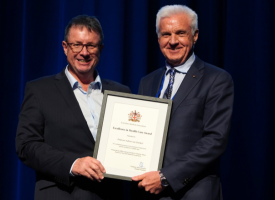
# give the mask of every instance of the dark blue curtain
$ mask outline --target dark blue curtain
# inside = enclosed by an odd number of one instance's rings
[[[275,111],[274,81],[275,69],[273,61],[275,43],[274,38],[275,1],[271,0],[160,0],[79,0],[75,1],[57,0],[0,0],[0,28],[1,98],[1,122],[0,129],[1,151],[2,155],[0,165],[1,180],[0,191],[0,199],[7,200],[18,200],[33,199],[35,176],[34,171],[24,165],[19,161],[15,152],[15,138],[18,116],[26,82],[40,77],[57,73],[66,66],[66,59],[61,45],[65,27],[71,18],[80,14],[94,15],[98,18],[102,25],[105,37],[104,42],[105,46],[103,50],[100,63],[97,69],[102,77],[114,80],[129,86],[133,93],[137,93],[141,77],[164,65],[164,59],[160,52],[155,31],[155,16],[160,7],[170,4],[184,4],[192,8],[198,13],[200,34],[195,49],[196,55],[205,61],[225,69],[232,75],[235,85],[235,100],[231,134],[227,150],[221,159],[221,174],[224,200],[243,200],[274,199],[275,161],[274,163],[275,141],[274,115]],[[125,182],[125,200],[128,194],[128,184]]]

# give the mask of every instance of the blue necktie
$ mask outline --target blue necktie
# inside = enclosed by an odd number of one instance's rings
[[[163,99],[171,99],[171,98],[173,87],[175,75],[175,69],[171,69],[173,68],[169,69],[168,73],[170,73],[169,83],[167,87],[163,96]]]

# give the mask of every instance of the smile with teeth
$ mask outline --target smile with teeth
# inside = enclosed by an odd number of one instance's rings
[[[83,63],[87,63],[91,61],[91,59],[87,60],[81,59],[76,59],[80,62]]]
[[[181,49],[168,49],[172,52],[176,52],[180,50]]]

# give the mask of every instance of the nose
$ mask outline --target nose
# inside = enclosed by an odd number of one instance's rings
[[[169,41],[170,45],[174,45],[178,44],[178,37],[174,34],[172,34]]]
[[[86,56],[90,54],[88,51],[86,46],[83,46],[83,48],[80,53],[82,55]]]

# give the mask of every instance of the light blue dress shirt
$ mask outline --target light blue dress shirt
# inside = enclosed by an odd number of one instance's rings
[[[185,77],[186,74],[195,60],[195,57],[194,52],[189,58],[187,61],[180,65],[173,68],[175,69],[182,73],[175,73],[175,77],[174,81],[173,88],[171,96],[173,98],[176,93],[178,90],[182,82]],[[163,98],[163,96],[167,87],[169,83],[170,74],[166,72],[170,69],[172,68],[166,61],[166,66],[165,79],[163,85],[163,87],[160,94],[159,98]]]
[[[65,73],[72,87],[73,91],[80,106],[82,112],[91,132],[93,136],[94,140],[96,140],[97,131],[99,119],[101,108],[103,97],[101,80],[99,75],[98,74],[94,82],[91,82],[86,93],[83,89],[81,85],[72,75],[68,70],[68,67],[66,67]]]
[[[82,86],[81,85],[72,75],[68,70],[68,65],[65,70],[65,73],[69,81],[77,100],[80,106],[81,110],[89,128],[94,139],[96,141],[97,130],[98,128],[99,119],[101,108],[103,97],[101,80],[99,75],[98,74],[95,80],[95,81],[90,83],[87,92],[83,90]],[[71,176],[74,176],[72,172],[71,173],[74,163],[75,163],[77,159],[76,159],[72,165],[69,173],[70,173]]]

